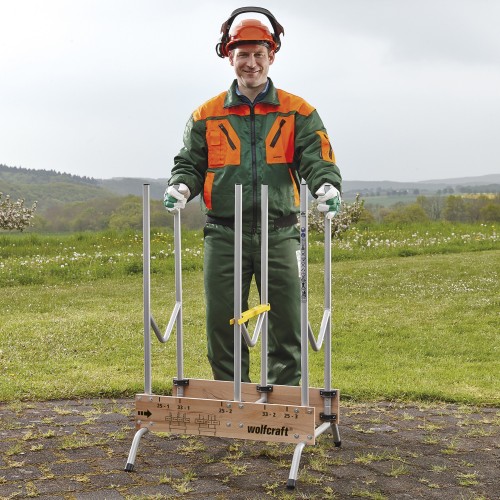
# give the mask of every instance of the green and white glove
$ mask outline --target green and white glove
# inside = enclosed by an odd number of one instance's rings
[[[173,212],[184,208],[190,196],[190,190],[185,184],[182,183],[178,184],[169,186],[165,192],[164,197],[164,205],[167,210],[172,213]]]
[[[331,219],[340,211],[341,203],[341,197],[340,193],[334,186],[325,183],[316,191],[317,199],[318,203],[317,208],[320,212],[325,212],[325,216],[329,219]]]

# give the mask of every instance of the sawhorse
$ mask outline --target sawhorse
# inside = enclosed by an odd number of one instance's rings
[[[174,232],[176,303],[164,336],[160,331],[151,314],[150,285],[150,250],[149,185],[145,184],[143,197],[144,319],[144,393],[136,395],[135,419],[136,431],[129,454],[125,470],[133,471],[140,439],[148,430],[178,434],[225,437],[258,441],[293,443],[295,447],[287,487],[295,489],[302,450],[307,445],[314,445],[317,437],[326,432],[332,432],[335,446],[341,446],[339,431],[339,391],[331,387],[331,221],[325,217],[325,295],[324,312],[317,341],[312,332],[308,317],[308,272],[307,185],[303,182],[301,186],[300,237],[301,317],[301,362],[302,382],[300,387],[267,385],[267,314],[270,307],[267,303],[267,254],[268,250],[267,231],[267,186],[262,186],[261,304],[248,311],[241,311],[241,258],[242,196],[241,185],[235,185],[235,244],[234,317],[231,322],[234,328],[234,382],[183,378],[182,283],[180,221],[180,211],[174,212]],[[172,396],[154,395],[151,391],[151,327],[160,342],[167,342],[175,324],[177,337],[177,377],[173,379],[174,388]],[[261,333],[261,384],[241,383],[241,341],[243,337],[250,347],[256,344]],[[309,388],[308,359],[308,342],[317,351],[325,345],[324,389]],[[258,319],[253,336],[249,336],[244,322],[255,315]]]

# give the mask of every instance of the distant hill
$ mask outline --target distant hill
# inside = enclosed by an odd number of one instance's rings
[[[394,194],[408,191],[413,193],[418,191],[418,194],[427,195],[435,194],[439,192],[461,192],[461,188],[468,186],[472,188],[480,186],[480,192],[500,192],[500,174],[492,174],[482,176],[413,182],[379,181],[344,180],[343,185],[343,193],[350,198],[359,193],[367,195],[384,194]],[[142,197],[142,187],[144,183],[150,184],[151,197],[155,199],[162,199],[167,183],[167,179],[129,178],[112,178],[98,181],[99,185],[114,193],[121,195],[132,194]]]
[[[125,195],[132,194],[138,196],[142,196],[144,184],[150,184],[150,194],[153,199],[163,199],[163,196],[166,189],[168,180],[166,179],[130,178],[112,178],[110,179],[103,179],[98,181],[99,185],[109,191],[119,195]]]
[[[144,183],[152,183],[151,215],[152,227],[172,227],[173,221],[161,202],[167,181],[149,181],[137,179],[102,180],[51,171],[37,170],[0,165],[0,192],[14,200],[21,199],[25,200],[25,206],[29,206],[36,201],[37,205],[33,231],[55,232],[115,229],[133,229],[140,230],[142,226],[142,192]],[[203,226],[204,218],[197,203],[192,203],[184,210],[183,227],[192,228],[199,228]]]
[[[101,185],[96,179],[52,171],[29,169],[18,167],[10,167],[0,164],[0,191],[15,200],[24,199],[27,206],[37,201],[40,213],[52,206],[81,201],[87,201],[100,198],[108,198],[116,195]]]
[[[421,181],[421,184],[456,185],[475,185],[496,184],[500,184],[500,174],[489,174],[487,175],[477,176],[457,178],[453,178],[437,180],[433,180]]]
[[[500,174],[491,174],[481,176],[430,180],[410,182],[399,182],[386,180],[380,181],[345,180],[343,183],[343,192],[356,192],[368,190],[392,190],[396,191],[401,190],[420,190],[422,194],[427,193],[434,193],[440,190],[451,188],[454,190],[462,186],[477,186],[500,185]]]

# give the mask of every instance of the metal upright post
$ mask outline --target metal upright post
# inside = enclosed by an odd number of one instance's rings
[[[242,184],[235,184],[235,218],[234,231],[235,235],[234,246],[234,339],[234,401],[241,401],[241,326],[237,320],[241,318],[242,282]]]
[[[144,394],[152,394],[151,369],[151,309],[150,286],[150,184],[143,184],[143,312],[144,334]],[[133,472],[135,461],[140,441],[143,435],[148,432],[148,428],[145,427],[137,430],[134,436],[125,467],[125,472]]]
[[[176,319],[176,332],[177,336],[176,341],[177,367],[177,381],[184,381],[183,348],[183,327],[182,304],[182,274],[181,257],[182,253],[181,244],[181,217],[179,209],[174,212],[174,237],[175,259],[175,287],[176,303],[179,304],[179,308]],[[184,388],[182,384],[177,385],[177,396],[184,396]]]
[[[262,185],[261,188],[261,304],[268,304],[268,185]],[[261,352],[261,387],[267,387],[268,379],[268,312],[265,312],[263,318],[262,329]],[[262,394],[266,402],[267,396],[265,392]]]
[[[308,365],[308,330],[309,326],[308,313],[308,224],[307,217],[308,213],[307,184],[302,180],[300,188],[300,290],[301,312],[301,402],[302,406],[309,406],[309,388]]]
[[[150,284],[150,184],[144,184],[143,187],[143,298],[144,304],[143,308],[144,330],[144,390],[145,394],[151,394],[152,389],[151,374],[151,307]]]
[[[324,238],[324,251],[325,255],[324,260],[324,281],[325,288],[324,303],[324,307],[325,311],[329,311],[328,320],[326,327],[324,351],[324,388],[325,392],[324,405],[324,414],[329,416],[332,412],[332,398],[333,394],[331,385],[332,371],[331,363],[332,333],[332,296],[331,285],[332,281],[331,258],[332,238],[331,234],[332,230],[331,218],[325,217]],[[336,447],[341,447],[341,441],[338,424],[331,421],[330,429],[333,435],[334,443]]]
[[[331,393],[331,330],[332,322],[331,299],[331,219],[325,216],[324,233],[324,310],[329,312],[326,327],[324,349],[324,388],[327,393]],[[331,412],[331,397],[326,396],[324,402],[324,413],[328,416]]]
[[[308,310],[308,223],[307,219],[308,215],[307,184],[302,180],[300,188],[300,291],[301,313],[301,406],[309,406],[309,388],[308,365],[308,333],[309,329]],[[301,455],[306,443],[301,441],[295,448],[287,484],[287,489],[294,489],[296,484]]]

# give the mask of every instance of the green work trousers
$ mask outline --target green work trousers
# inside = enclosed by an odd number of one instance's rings
[[[268,237],[268,297],[270,305],[268,316],[268,380],[269,384],[288,385],[298,385],[300,380],[300,284],[297,259],[297,253],[300,243],[298,226],[275,228],[270,223]],[[234,328],[229,321],[234,315],[234,230],[227,226],[207,223],[204,229],[204,282],[207,314],[206,318],[208,357],[216,380],[234,380]],[[260,296],[261,274],[261,235],[258,231],[255,235],[243,229],[242,240],[242,312],[248,309],[248,299],[252,278],[254,275]],[[249,350],[242,338],[242,358],[241,373],[243,382],[249,382]]]

